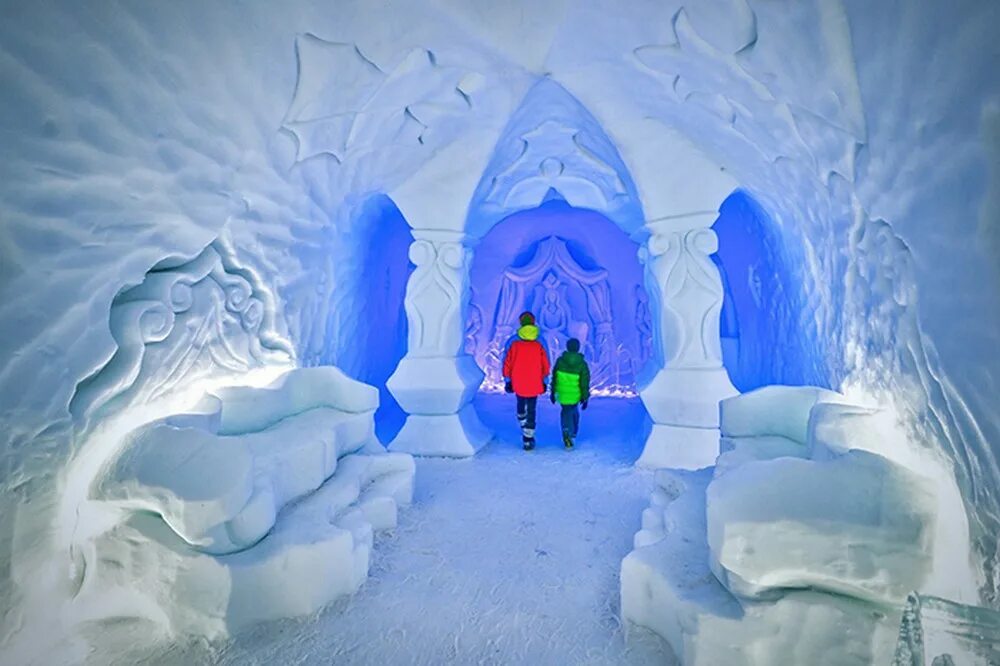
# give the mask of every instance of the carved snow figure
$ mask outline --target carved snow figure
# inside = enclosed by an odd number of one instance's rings
[[[526,304],[539,313],[540,339],[552,354],[565,347],[565,340],[574,337],[581,341],[581,349],[594,359],[592,384],[595,389],[620,390],[618,382],[623,375],[619,368],[622,356],[618,353],[620,345],[615,332],[608,271],[603,268],[588,269],[581,265],[570,252],[565,239],[551,236],[539,241],[533,257],[523,266],[509,268],[504,271],[496,308],[496,325],[491,345],[501,349],[514,331],[508,322],[515,321],[515,313]],[[490,384],[499,385],[500,377],[491,375]],[[487,370],[494,373],[498,371],[486,363]]]
[[[470,311],[469,321],[466,327],[464,349],[465,353],[470,355],[474,353],[476,345],[476,339],[482,329],[483,323],[483,317],[481,309],[476,305],[471,305]]]
[[[639,373],[644,365],[653,355],[653,333],[651,316],[649,306],[649,300],[645,290],[640,285],[636,285],[635,290],[636,304],[635,323],[640,342],[640,352],[637,361],[638,367],[634,368],[635,375]]]
[[[563,341],[567,338],[567,330],[571,323],[571,314],[566,302],[566,287],[551,270],[544,277],[541,284],[535,287],[536,301],[541,300],[541,304],[535,306],[539,313],[539,327],[546,340],[548,348],[554,353],[564,347]]]

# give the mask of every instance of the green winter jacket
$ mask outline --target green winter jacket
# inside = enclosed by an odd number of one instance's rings
[[[589,399],[589,391],[590,373],[589,368],[582,354],[577,352],[565,351],[558,359],[553,369],[551,386],[553,394],[561,405],[572,405]]]

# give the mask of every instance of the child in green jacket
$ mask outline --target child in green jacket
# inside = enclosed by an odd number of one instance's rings
[[[572,450],[579,427],[580,416],[578,405],[583,409],[587,408],[590,396],[589,392],[590,374],[589,368],[580,351],[580,341],[572,337],[567,343],[566,350],[558,359],[553,368],[550,399],[553,404],[558,400],[561,405],[561,423],[564,445],[567,450]]]

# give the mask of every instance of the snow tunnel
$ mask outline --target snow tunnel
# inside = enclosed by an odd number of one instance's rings
[[[608,663],[886,663],[895,655],[991,664],[1000,598],[1000,416],[994,388],[1000,385],[1000,106],[997,2],[874,3],[857,0],[667,0],[649,3],[453,0],[382,3],[306,0],[292,7],[222,0],[212,3],[5,3],[0,17],[0,505],[0,661],[7,663],[131,662],[135,645],[177,655],[185,641],[227,646],[206,659],[282,662],[335,654],[364,663],[400,663],[389,636],[412,636],[415,661],[578,663],[598,656]],[[595,367],[607,440],[586,431],[574,453],[541,445],[533,458],[478,407],[492,399],[511,432],[516,426],[508,396],[498,394],[498,346],[521,309],[535,310],[551,350],[577,336]],[[507,598],[531,561],[546,597]],[[307,616],[324,627],[278,638],[270,622]],[[555,562],[573,559],[586,599],[567,592]],[[635,625],[662,641],[635,653],[622,628]],[[624,430],[637,443],[626,458],[604,456]],[[590,628],[567,633],[553,602]],[[536,605],[539,612],[517,627],[483,617],[519,618]]]

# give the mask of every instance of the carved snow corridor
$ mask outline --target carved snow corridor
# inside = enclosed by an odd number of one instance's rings
[[[449,0],[214,3],[14,3],[0,13],[0,340],[0,664],[382,664],[987,665],[1000,663],[1000,355],[1000,66],[998,2],[868,3],[857,0],[668,0],[651,3]],[[506,394],[502,358],[529,310],[553,364],[575,337],[592,376],[575,449],[564,449],[556,397],[538,396],[538,448],[523,451],[513,396]]]

